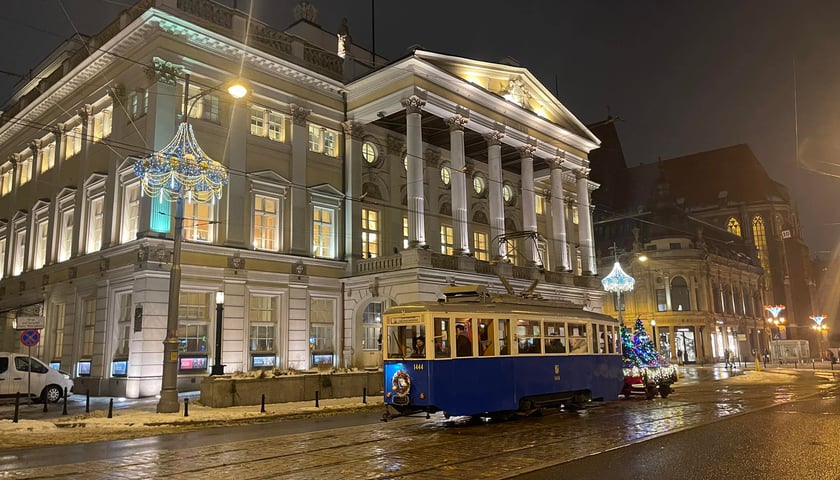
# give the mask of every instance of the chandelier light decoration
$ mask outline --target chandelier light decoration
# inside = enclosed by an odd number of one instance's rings
[[[134,164],[134,173],[141,178],[143,194],[160,201],[176,202],[180,197],[189,202],[209,203],[214,204],[216,200],[221,198],[223,187],[228,184],[229,177],[227,168],[204,153],[196,141],[192,126],[186,122],[182,122],[179,126],[175,137],[162,149],[144,157],[137,159]]]
[[[633,290],[635,282],[635,279],[624,272],[621,267],[618,261],[616,261],[612,270],[611,273],[604,277],[601,282],[605,291],[615,293],[628,292]]]

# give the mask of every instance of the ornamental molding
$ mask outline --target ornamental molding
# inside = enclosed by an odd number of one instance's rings
[[[469,122],[469,118],[460,114],[457,114],[451,117],[450,117],[445,120],[451,132],[463,132],[465,125]]]
[[[488,146],[492,146],[501,145],[501,141],[505,136],[505,132],[497,130],[493,130],[483,134],[483,138],[488,142]]]
[[[290,104],[290,112],[293,118],[293,124],[300,126],[306,126],[308,118],[312,111],[311,109],[307,109],[303,107],[299,106],[295,104]]]
[[[535,139],[530,139],[534,142],[531,144],[527,144],[519,147],[518,149],[521,158],[533,158],[535,153],[538,148]]]
[[[179,79],[184,77],[187,72],[185,66],[167,61],[158,57],[152,57],[151,64],[143,67],[145,74],[149,80],[162,83],[168,85],[176,85]]]
[[[345,134],[350,135],[354,139],[362,139],[365,134],[364,124],[352,120],[348,120],[341,124]]]
[[[405,108],[407,114],[414,114],[412,113],[420,114],[422,109],[426,104],[425,100],[416,95],[411,95],[411,96],[401,101],[402,106]]]

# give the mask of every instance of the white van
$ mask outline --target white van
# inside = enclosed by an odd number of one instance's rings
[[[40,398],[54,403],[59,401],[64,395],[65,387],[69,397],[74,383],[70,375],[50,367],[39,360],[23,354],[4,352],[0,352],[0,396],[14,396],[17,392],[25,395],[28,391],[30,396]]]

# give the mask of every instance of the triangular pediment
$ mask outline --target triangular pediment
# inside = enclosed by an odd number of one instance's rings
[[[252,180],[274,185],[291,185],[291,182],[283,176],[272,170],[264,170],[260,171],[252,172],[248,174],[248,178]]]
[[[419,50],[415,50],[414,54],[416,58],[423,60],[441,69],[462,80],[477,86],[567,130],[591,141],[598,142],[597,137],[580,121],[526,68],[514,65],[487,62]]]

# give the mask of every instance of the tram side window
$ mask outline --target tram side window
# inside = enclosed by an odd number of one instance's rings
[[[471,318],[456,318],[456,357],[469,357],[474,355],[474,350],[473,346],[474,342],[473,321]]]
[[[510,323],[509,319],[498,319],[498,335],[499,355],[510,355],[510,344],[509,333]]]
[[[415,340],[421,337],[425,338],[425,329],[423,325],[402,325],[398,326],[388,326],[387,352],[388,358],[407,358],[415,355],[414,349],[416,345]],[[425,358],[425,353],[421,351],[418,355]]]
[[[434,348],[435,358],[451,358],[451,344],[449,334],[450,318],[434,318]]]
[[[620,353],[620,348],[618,344],[618,335],[617,328],[612,326],[607,326],[607,339],[608,353]]]
[[[518,349],[518,353],[523,354],[537,354],[541,353],[541,347],[540,343],[541,337],[539,320],[518,320],[517,323]]]
[[[587,325],[583,323],[568,323],[568,330],[569,338],[568,340],[570,353],[587,353],[587,342],[586,337],[587,333]]]
[[[565,328],[563,322],[545,322],[545,335],[544,339],[545,347],[545,353],[566,353],[566,341]]]
[[[605,325],[592,324],[591,326],[593,334],[592,337],[592,353],[605,353]]]
[[[495,335],[493,321],[492,319],[479,319],[478,322],[479,356],[493,356],[495,353],[495,348],[494,341]]]

